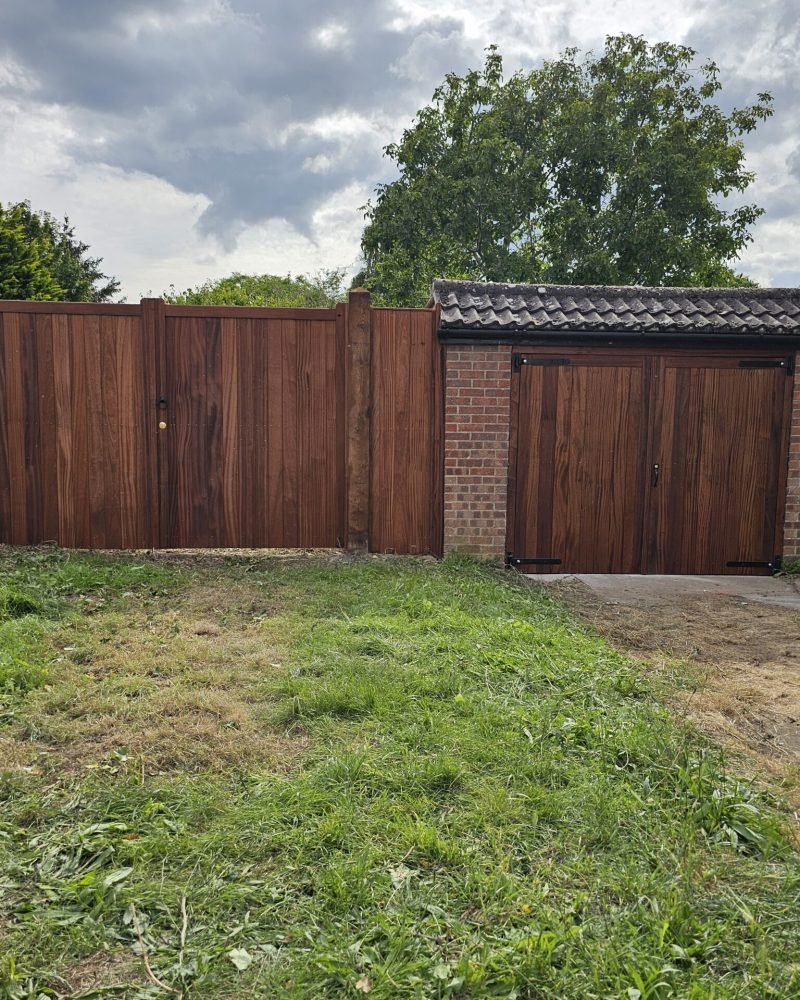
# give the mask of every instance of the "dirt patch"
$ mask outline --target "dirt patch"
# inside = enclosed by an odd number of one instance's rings
[[[307,746],[303,736],[288,733],[274,721],[283,668],[280,640],[272,623],[275,611],[258,590],[226,579],[219,584],[194,586],[172,606],[163,609],[131,605],[124,610],[99,613],[64,632],[58,641],[59,655],[50,673],[54,682],[30,695],[14,736],[26,746],[25,764],[31,764],[31,749],[35,747],[37,767],[52,772],[75,773],[91,768],[117,769],[128,766],[149,774],[180,770],[193,772],[250,766],[281,770],[292,766]]]
[[[22,773],[29,770],[34,766],[36,754],[30,746],[4,733],[0,733],[0,773]]]
[[[622,650],[657,669],[676,674],[676,664],[689,664],[689,670],[677,670],[678,682],[674,694],[676,710],[729,746],[758,759],[760,765],[785,779],[793,791],[791,800],[800,802],[800,610],[726,594],[675,594],[648,602],[643,606],[613,600],[573,578],[551,586],[570,609]]]
[[[141,961],[128,951],[116,951],[112,952],[101,952],[74,963],[65,970],[62,977],[70,992],[58,994],[60,998],[77,998],[100,990],[105,991],[114,987],[123,988],[127,986],[143,986],[147,982]]]

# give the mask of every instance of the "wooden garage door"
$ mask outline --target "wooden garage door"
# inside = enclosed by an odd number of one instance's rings
[[[738,573],[771,572],[780,544],[791,383],[786,357],[680,354],[666,356],[577,350],[559,357],[548,351],[516,356],[512,404],[512,449],[508,545],[512,564],[527,572],[668,573]]]
[[[561,357],[530,355],[518,357],[512,382],[516,397],[516,462],[516,484],[512,483],[511,552],[517,567],[530,572],[580,572],[631,573],[641,570],[642,526],[641,510],[646,456],[646,360],[641,357],[602,356],[587,353]]]
[[[789,399],[791,386],[786,358],[729,357],[699,357],[686,354],[654,362],[654,410],[652,419],[651,486],[648,492],[647,568],[649,572],[677,574],[693,573],[708,574],[769,572],[779,548],[785,480]]]

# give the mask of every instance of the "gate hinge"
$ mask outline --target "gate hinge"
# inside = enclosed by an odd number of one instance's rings
[[[552,566],[561,564],[561,558],[530,558],[516,557],[512,552],[506,552],[505,563],[507,567],[515,567],[531,565],[547,565]]]
[[[571,364],[570,358],[560,357],[534,356],[522,355],[515,352],[512,356],[512,372],[518,372],[523,365],[528,366],[553,367],[556,366],[567,366]]]
[[[779,368],[784,370],[788,376],[792,376],[795,371],[795,359],[793,354],[787,357],[779,360],[757,358],[753,359],[741,359],[738,367],[746,369],[766,369]]]
[[[736,568],[769,569],[774,572],[779,572],[782,567],[782,557],[779,555],[774,555],[770,561],[744,560],[731,560],[726,563],[726,567],[731,568]]]

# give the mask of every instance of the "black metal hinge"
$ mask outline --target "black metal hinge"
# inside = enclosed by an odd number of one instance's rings
[[[759,561],[737,560],[728,561],[725,565],[729,568],[757,568],[770,569],[774,572],[778,572],[782,567],[782,556],[776,555],[769,561]]]
[[[547,367],[571,365],[570,358],[556,357],[528,356],[515,353],[512,356],[512,368],[513,372],[518,372],[523,365],[530,366],[543,366]]]
[[[557,558],[523,558],[515,556],[509,552],[506,555],[506,566],[513,567],[529,565],[547,565],[552,566],[561,564],[561,559]]]
[[[789,377],[793,375],[795,370],[795,360],[793,355],[778,360],[758,358],[754,359],[743,359],[739,361],[739,367],[746,369],[771,369],[776,368],[783,369]]]

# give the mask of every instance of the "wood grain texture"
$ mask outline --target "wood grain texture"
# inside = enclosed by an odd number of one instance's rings
[[[61,302],[17,300],[0,300],[0,313],[9,313],[17,315],[36,313],[51,315],[55,314],[62,315],[119,316],[138,317],[140,313],[140,304],[108,303],[99,304],[86,302]]]
[[[165,317],[202,320],[211,318],[240,320],[247,319],[263,319],[268,316],[273,320],[306,320],[312,317],[316,320],[331,321],[336,320],[338,308],[321,309],[299,308],[274,308],[231,306],[185,305],[176,305],[164,304]]]
[[[372,343],[370,298],[367,290],[351,291],[346,309],[347,358],[347,543],[350,549],[367,550],[370,524],[371,476],[370,469],[371,446],[371,357]]]
[[[656,573],[755,573],[759,568],[730,566],[732,562],[769,563],[779,551],[779,535],[782,517],[781,468],[785,461],[785,402],[791,381],[780,368],[741,368],[737,358],[688,356],[667,357],[657,363],[659,387],[654,419],[653,460],[661,465],[660,483],[650,489],[648,571]]]
[[[380,552],[442,554],[442,492],[443,464],[441,430],[443,415],[441,349],[438,341],[435,310],[374,309],[372,316],[372,344],[371,379],[372,385],[370,550]]]
[[[0,540],[14,544],[56,542],[70,548],[149,548],[154,538],[154,511],[148,489],[154,456],[149,444],[146,405],[153,388],[146,384],[145,343],[139,314],[102,307],[79,310],[49,304],[49,310],[3,311],[0,315],[0,490]]]
[[[443,413],[442,362],[435,310],[374,310],[358,320],[357,339],[368,347],[355,400],[346,307],[329,310],[273,310],[165,306],[160,300],[144,300],[140,306],[0,302],[0,541],[15,544],[57,543],[85,548],[341,546],[362,531],[365,510],[371,550],[442,554]],[[780,551],[792,382],[780,368],[741,368],[741,351],[638,352],[578,347],[569,350],[570,366],[525,366],[512,383],[509,547],[519,556],[562,559],[557,572],[755,572],[728,564],[737,561],[767,562]],[[654,462],[662,469],[657,486],[650,481]],[[565,350],[545,347],[535,353],[551,357]]]
[[[516,454],[515,491],[511,546],[512,555],[525,559],[559,560],[558,564],[524,567],[531,572],[583,572],[630,573],[639,571],[641,563],[641,501],[646,433],[644,390],[646,370],[642,359],[595,355],[572,357],[570,365],[523,365],[519,374],[517,425],[511,441]]]
[[[162,491],[162,544],[168,547],[335,547],[343,544],[345,471],[342,399],[344,395],[344,353],[338,341],[344,330],[335,318],[319,318],[318,311],[306,311],[303,319],[277,319],[266,309],[253,316],[175,315],[168,309],[165,316],[164,394],[168,405],[161,446],[166,449],[166,484]]]
[[[521,567],[530,572],[644,572],[686,574],[769,573],[769,567],[731,566],[736,562],[769,563],[780,550],[791,383],[778,358],[762,352],[617,353],[605,355],[586,347],[565,353],[571,363],[562,367],[524,366],[512,384],[512,469],[509,488],[509,550],[521,558],[560,558],[560,565]],[[550,358],[565,351],[543,349],[536,354]],[[755,362],[768,367],[741,367],[741,361]]]

